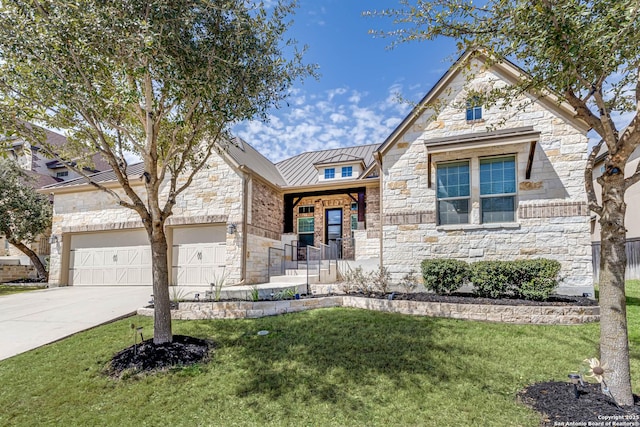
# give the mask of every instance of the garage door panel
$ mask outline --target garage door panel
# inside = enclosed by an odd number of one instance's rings
[[[193,227],[174,230],[174,245],[172,249],[173,261],[173,283],[184,285],[207,285],[213,281],[215,277],[221,277],[226,263],[226,231],[224,226],[212,226],[210,227]]]
[[[144,231],[136,230],[75,235],[71,237],[70,270],[69,277],[72,285],[151,285],[151,258],[149,245],[145,242],[146,236]]]

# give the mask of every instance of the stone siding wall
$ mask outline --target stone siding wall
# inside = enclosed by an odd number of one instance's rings
[[[62,257],[64,252],[70,249],[64,246],[70,242],[68,238],[63,239],[59,236],[67,236],[71,233],[134,228],[140,228],[142,223],[138,214],[132,210],[119,206],[112,196],[99,190],[90,190],[71,193],[59,193],[55,195],[52,230],[52,234],[58,236],[58,241],[51,246],[50,271],[50,285],[67,285],[61,279],[64,275],[62,269]],[[203,219],[214,219],[219,223],[234,223],[238,225],[240,233],[243,219],[243,178],[221,158],[213,154],[208,166],[195,176],[189,188],[177,197],[172,216],[167,220],[167,224],[200,224]],[[230,281],[239,281],[241,273],[241,241],[234,235],[227,235],[227,271]],[[134,187],[144,200],[144,188],[139,185]],[[161,191],[161,204],[166,196],[166,184]],[[180,179],[178,185],[184,184],[184,179]]]
[[[429,258],[456,258],[468,261],[546,257],[561,261],[563,282],[559,291],[570,294],[593,293],[590,247],[590,227],[584,187],[584,167],[587,156],[587,137],[566,119],[538,102],[517,109],[483,108],[483,121],[466,122],[466,77],[460,73],[452,82],[450,91],[444,91],[441,97],[444,107],[436,114],[426,110],[386,153],[382,163],[383,209],[383,251],[384,263],[392,273],[395,281],[411,269],[419,270],[420,261]],[[509,155],[516,157],[517,203],[516,221],[512,223],[482,224],[480,218],[479,187],[479,159],[483,156]],[[436,170],[439,162],[465,160],[470,164],[471,199],[468,225],[437,225]],[[530,179],[526,179],[530,142],[501,145],[486,144],[483,148],[468,148],[457,150],[434,150],[431,154],[431,165],[425,143],[432,139],[484,132],[488,129],[508,129],[531,126],[540,134],[535,147]],[[499,74],[484,71],[468,84],[476,90],[503,84]]]
[[[33,266],[16,265],[0,265],[0,283],[8,282],[20,279],[34,279],[38,276]]]
[[[180,303],[179,310],[171,310],[172,319],[190,320],[230,318],[255,318],[296,312],[319,308],[339,307],[339,306],[411,315],[521,324],[579,324],[599,321],[599,307],[571,306],[516,306],[442,303],[378,299],[349,296],[331,296],[311,299],[248,302],[250,301],[207,303]],[[153,308],[143,308],[138,310],[138,315],[153,316]]]

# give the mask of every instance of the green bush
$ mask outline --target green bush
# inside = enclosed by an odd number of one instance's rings
[[[421,264],[422,273],[424,284],[427,289],[431,290],[440,295],[444,294],[448,294],[460,288],[469,277],[469,265],[463,261],[452,259],[433,259],[431,260],[423,260]]]
[[[478,261],[470,265],[470,280],[474,287],[473,291],[475,296],[495,299],[504,297],[509,295],[509,289],[512,277],[508,262],[500,261]]]
[[[531,300],[546,300],[557,285],[557,277],[561,266],[558,261],[546,259],[534,259],[530,260],[506,261],[481,261],[474,263],[470,266],[470,280],[473,284],[475,296],[493,298],[513,297]]]

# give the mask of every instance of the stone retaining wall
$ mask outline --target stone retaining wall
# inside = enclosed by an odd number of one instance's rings
[[[36,278],[36,272],[33,266],[17,265],[2,265],[0,268],[0,283],[12,281],[20,279],[31,278]]]
[[[172,318],[182,320],[246,318],[255,318],[320,308],[339,307],[339,306],[413,315],[462,319],[519,324],[578,324],[599,321],[599,306],[522,306],[444,303],[397,300],[392,301],[379,299],[358,297],[345,295],[296,300],[270,301],[257,301],[180,303],[180,310],[172,310]],[[142,308],[138,310],[138,315],[153,316],[153,308]]]

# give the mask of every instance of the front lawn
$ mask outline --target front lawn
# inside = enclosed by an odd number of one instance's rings
[[[40,286],[36,285],[30,286],[18,286],[6,284],[0,284],[0,296],[8,295],[23,292],[41,289],[45,289],[47,286]]]
[[[104,365],[115,352],[133,343],[130,322],[143,326],[145,335],[151,334],[152,319],[137,316],[82,333],[62,341],[0,362],[0,425],[82,425],[261,426],[265,425],[362,426],[449,426],[470,425],[497,426],[539,426],[539,415],[516,402],[516,393],[529,383],[551,380],[567,381],[567,373],[579,369],[584,358],[597,356],[598,325],[560,326],[524,326],[417,317],[340,308],[319,310],[253,320],[175,321],[174,333],[213,339],[217,346],[210,363],[151,376],[115,381],[100,374]],[[629,313],[632,344],[640,338],[640,282],[629,283]],[[640,370],[640,351],[632,345],[632,372]],[[271,331],[267,336],[257,336],[259,330]],[[640,387],[636,376],[633,389]]]

